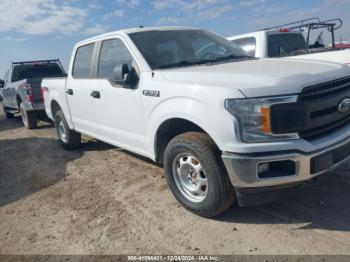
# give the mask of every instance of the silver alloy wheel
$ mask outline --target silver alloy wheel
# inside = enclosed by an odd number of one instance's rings
[[[61,120],[58,125],[58,130],[59,136],[62,142],[66,143],[68,142],[67,138],[66,129],[64,125],[62,120]]]
[[[23,104],[21,104],[20,107],[20,111],[22,120],[24,125],[27,127],[27,113],[25,111]]]
[[[172,168],[172,174],[178,188],[184,197],[185,197],[192,202],[198,203],[203,201],[206,197],[208,192],[208,181],[203,168],[200,162],[193,156],[189,154],[185,153],[181,153],[176,156],[173,161]]]

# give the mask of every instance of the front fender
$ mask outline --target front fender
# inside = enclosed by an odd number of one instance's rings
[[[146,130],[149,141],[148,145],[149,151],[153,153],[153,157],[155,158],[154,145],[155,145],[156,135],[159,128],[165,121],[177,118],[186,120],[195,124],[205,131],[214,141],[220,149],[220,150],[225,151],[227,145],[226,141],[235,141],[235,120],[224,108],[224,102],[222,101],[221,106],[212,106],[195,99],[181,97],[177,97],[162,101],[151,111],[146,122],[147,126]]]

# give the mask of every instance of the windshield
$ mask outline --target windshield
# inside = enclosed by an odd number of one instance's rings
[[[306,41],[302,34],[296,33],[284,33],[280,34],[272,34],[268,36],[268,56],[271,57],[277,57],[295,54],[298,51],[303,50],[307,50],[308,48]]]
[[[250,58],[242,49],[233,43],[212,33],[202,30],[171,30],[167,31],[151,31],[132,33],[129,35],[130,37],[148,62],[152,69],[169,68],[202,64],[227,61],[238,59]]]

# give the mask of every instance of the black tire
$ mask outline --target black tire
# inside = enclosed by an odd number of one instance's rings
[[[13,119],[14,118],[14,114],[11,113],[6,110],[8,110],[7,107],[6,108],[3,104],[3,109],[5,116],[6,119]]]
[[[58,111],[55,115],[54,123],[59,140],[63,148],[67,149],[68,150],[74,150],[78,148],[81,144],[81,134],[73,130],[69,129],[69,127],[67,123],[64,115],[62,111]],[[64,137],[62,132],[62,131],[64,132]],[[63,128],[63,130],[61,129],[59,128]]]
[[[33,129],[37,127],[37,121],[35,113],[36,112],[26,111],[22,102],[20,104],[20,111],[22,119],[22,121],[24,125],[27,129]]]
[[[221,153],[211,138],[206,134],[195,132],[189,132],[180,135],[172,139],[166,148],[164,156],[164,165],[165,175],[168,185],[176,199],[187,209],[200,216],[207,217],[212,217],[217,215],[231,206],[235,199],[235,194],[234,189],[230,181],[222,160],[221,159]],[[186,195],[179,185],[179,178],[175,178],[175,169],[182,170],[180,166],[176,166],[180,163],[176,159],[180,156],[185,155],[185,157],[180,159],[185,159],[187,154],[197,161],[196,165],[200,164],[203,171],[202,175],[199,174],[202,178],[207,180],[207,189],[205,185],[201,190],[206,191],[204,199],[199,202],[190,200]],[[189,170],[184,166],[185,174]],[[198,174],[194,176],[198,178]]]

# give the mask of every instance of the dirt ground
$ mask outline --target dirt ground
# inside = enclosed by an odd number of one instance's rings
[[[1,110],[0,117],[0,254],[154,254],[338,254],[350,254],[350,165],[322,177],[313,183],[309,183],[288,200],[255,208],[241,208],[234,206],[215,219],[206,219],[193,215],[179,205],[168,190],[162,169],[147,160],[106,144],[86,139],[80,151],[70,152],[64,151],[58,143],[54,128],[46,123],[41,123],[38,129],[30,131],[23,128],[19,118],[7,122]]]

